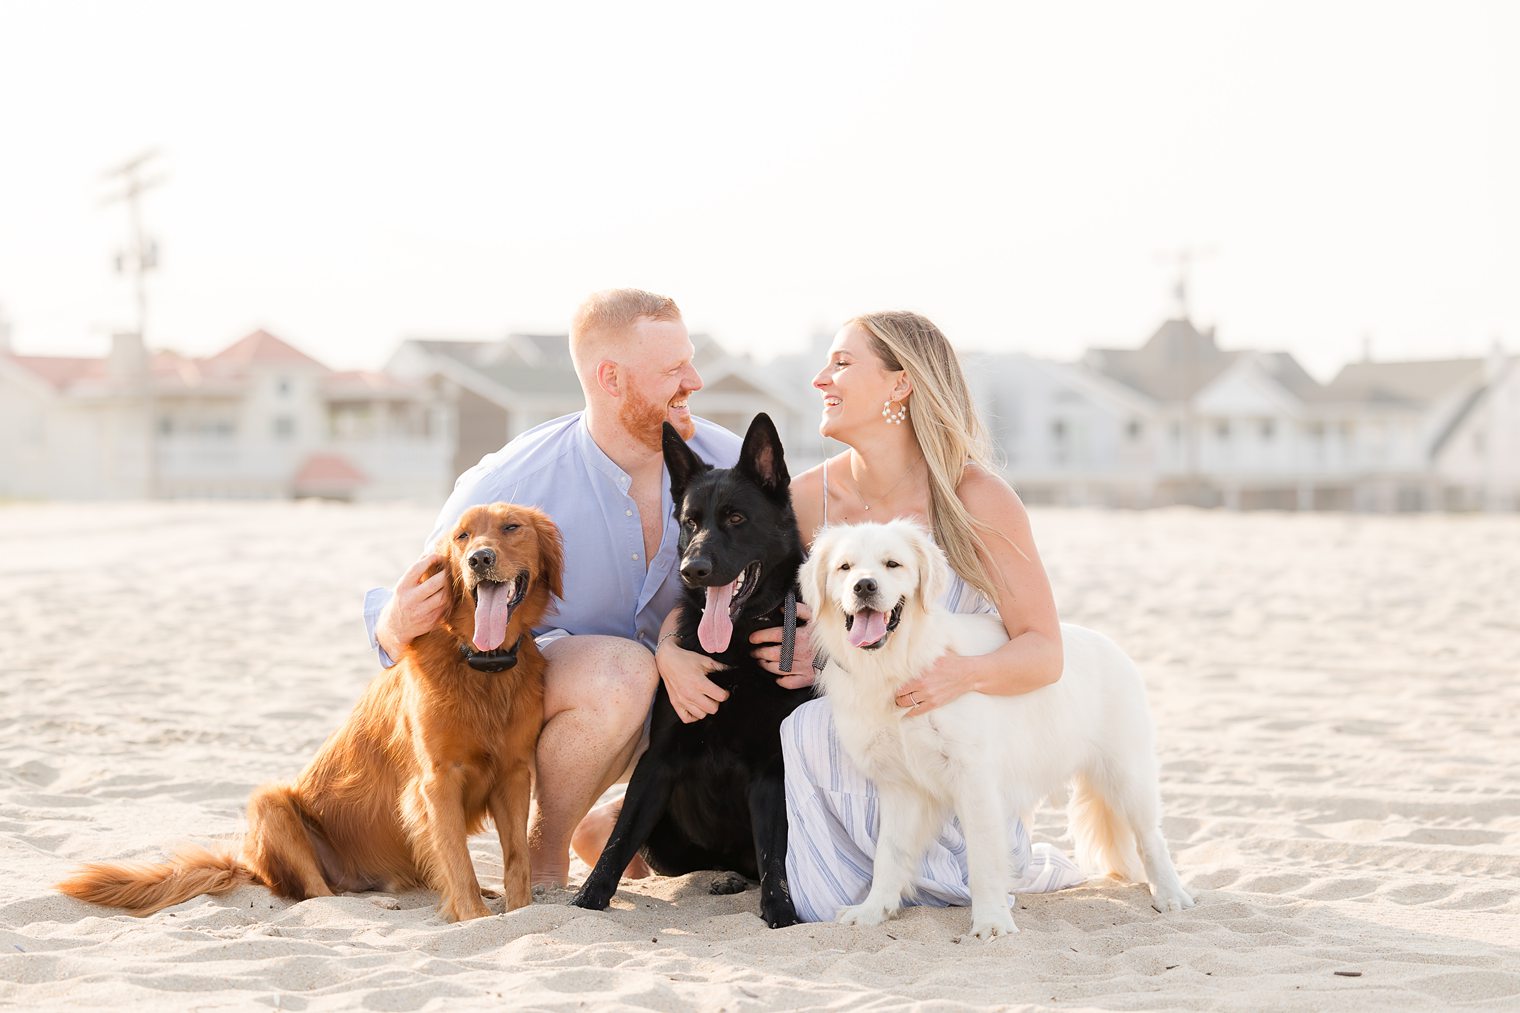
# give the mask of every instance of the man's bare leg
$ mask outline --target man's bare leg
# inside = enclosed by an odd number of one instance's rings
[[[659,675],[652,654],[638,642],[610,636],[569,636],[550,644],[545,650],[545,724],[537,747],[537,772],[528,838],[534,884],[567,885],[572,834],[597,798],[629,767],[639,746]]]
[[[623,799],[618,798],[590,811],[575,829],[571,842],[574,852],[586,865],[594,867],[611,835],[621,811]],[[622,873],[623,878],[637,879],[649,877],[653,873],[640,854],[635,854]]]

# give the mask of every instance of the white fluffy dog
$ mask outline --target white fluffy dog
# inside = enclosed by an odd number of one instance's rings
[[[947,705],[912,719],[894,703],[895,691],[950,649],[964,656],[990,653],[1009,638],[997,616],[948,613],[939,603],[950,575],[948,563],[926,529],[909,521],[829,527],[820,533],[799,578],[804,595],[814,605],[813,636],[830,658],[819,680],[832,703],[841,743],[852,759],[876,783],[880,798],[880,825],[871,889],[863,902],[839,913],[840,922],[877,925],[898,909],[917,863],[952,811],[960,821],[967,845],[973,936],[985,938],[1016,931],[1008,904],[1011,814],[1028,817],[1041,798],[1072,785],[1069,819],[1081,863],[1093,870],[1149,882],[1156,911],[1177,911],[1194,905],[1176,873],[1160,830],[1158,768],[1142,680],[1130,659],[1104,635],[1069,624],[1062,626],[1065,667],[1057,683],[1019,696],[964,695]]]

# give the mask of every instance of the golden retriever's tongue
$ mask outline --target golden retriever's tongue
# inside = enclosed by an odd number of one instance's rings
[[[500,647],[504,641],[512,609],[512,601],[515,591],[515,581],[498,583],[489,582],[478,585],[473,644],[479,651],[492,651]]]
[[[859,647],[879,641],[886,635],[886,613],[868,609],[855,613],[853,623],[847,634],[847,638],[852,646]]]
[[[728,648],[732,634],[732,622],[729,611],[736,582],[720,587],[710,587],[706,589],[706,602],[698,630],[699,643],[708,654],[720,654]]]

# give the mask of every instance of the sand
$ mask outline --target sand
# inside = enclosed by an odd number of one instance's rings
[[[1064,893],[1020,898],[1017,935],[990,943],[964,939],[968,911],[913,909],[878,929],[807,925],[769,932],[758,919],[756,892],[713,898],[702,875],[626,883],[608,912],[582,912],[553,891],[526,909],[457,926],[440,922],[429,894],[343,896],[290,905],[253,886],[137,920],[61,897],[49,887],[80,859],[156,857],[171,842],[237,834],[247,793],[259,782],[292,776],[339,721],[374,670],[358,613],[363,589],[396,578],[433,520],[429,509],[301,504],[0,507],[0,1005],[125,1009],[621,1007],[656,1009],[1045,1007],[1270,1009],[1520,1007],[1520,518],[1036,511],[1036,530],[1064,617],[1109,632],[1145,670],[1163,760],[1164,830],[1197,909],[1163,918],[1150,910],[1143,888],[1106,881]],[[501,858],[489,833],[471,842],[483,883],[500,882]],[[1034,826],[1036,840],[1064,841],[1063,814],[1047,809]]]

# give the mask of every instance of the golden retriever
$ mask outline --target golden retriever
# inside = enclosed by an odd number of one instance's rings
[[[1158,912],[1178,912],[1195,904],[1176,873],[1160,829],[1161,807],[1154,737],[1142,679],[1133,662],[1108,638],[1079,626],[1062,624],[1065,667],[1058,682],[1018,696],[963,695],[944,707],[910,719],[895,703],[896,688],[916,677],[949,649],[966,656],[990,653],[1009,640],[999,616],[950,613],[939,603],[952,571],[927,529],[908,520],[834,527],[821,531],[798,580],[814,610],[813,635],[830,660],[818,680],[832,702],[841,745],[879,790],[880,828],[869,895],[837,916],[843,924],[878,925],[899,908],[916,862],[952,812],[960,821],[966,840],[973,936],[986,939],[1017,931],[1009,907],[1008,816],[1028,816],[1039,800],[1072,784],[1070,826],[1085,865],[1148,884]]]
[[[328,739],[293,784],[267,784],[254,792],[247,807],[248,828],[239,846],[181,848],[168,863],[89,864],[58,886],[66,895],[144,915],[202,894],[220,894],[248,882],[262,883],[277,895],[297,901],[341,892],[430,888],[440,892],[439,914],[450,922],[488,915],[466,844],[488,815],[496,825],[503,852],[506,908],[512,910],[531,903],[526,826],[536,745],[543,721],[543,658],[530,633],[562,591],[563,547],[557,527],[540,511],[507,503],[469,508],[436,549],[451,575],[452,604],[437,628],[413,641],[396,665],[372,681],[344,725]]]

